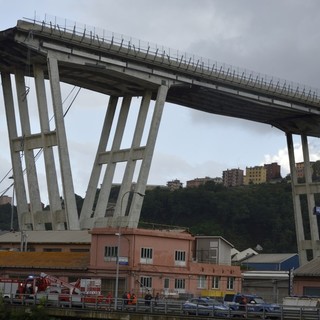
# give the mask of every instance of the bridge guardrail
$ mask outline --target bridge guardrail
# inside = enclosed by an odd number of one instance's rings
[[[318,89],[291,81],[268,75],[259,73],[246,69],[215,61],[192,54],[160,45],[126,36],[87,25],[48,15],[43,19],[35,16],[33,19],[29,18],[24,18],[24,20],[59,33],[59,35],[68,35],[73,34],[80,37],[81,41],[85,39],[89,42],[91,46],[97,46],[100,48],[107,45],[110,49],[114,44],[119,50],[126,48],[126,54],[135,56],[143,54],[146,60],[149,59],[155,61],[156,58],[160,58],[162,62],[170,65],[174,63],[175,67],[182,68],[192,69],[194,73],[211,75],[212,77],[219,78],[226,81],[231,81],[239,83],[248,87],[263,89],[279,95],[295,97],[305,101],[312,102],[320,105],[320,99]]]
[[[94,297],[90,295],[90,302],[87,302],[82,295],[71,295],[68,300],[60,300],[57,293],[55,297],[53,294],[47,295],[40,294],[30,295],[21,295],[17,296],[13,294],[8,298],[4,299],[4,302],[10,304],[16,304],[28,306],[40,304],[54,308],[71,308],[97,310],[101,310],[101,312],[122,312],[126,313],[137,312],[141,313],[182,315],[183,313],[187,318],[187,314],[183,309],[184,301],[170,300],[162,300],[158,302],[152,300],[150,305],[146,305],[144,299],[138,299],[136,304],[126,304],[124,300],[118,297],[117,310],[115,310],[114,299],[108,303],[99,296]],[[251,312],[247,310],[243,311],[235,310],[229,310],[225,311],[225,318],[241,317],[247,319],[268,319],[291,320],[320,320],[320,308],[303,307],[299,306],[284,306],[280,305],[280,311],[271,313],[265,312]],[[194,315],[209,318],[213,316],[213,314],[204,315],[199,312],[200,308],[195,310]]]

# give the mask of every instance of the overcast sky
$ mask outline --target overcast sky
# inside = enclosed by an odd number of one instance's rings
[[[272,0],[265,1],[251,0],[165,0],[160,1],[146,0],[70,0],[40,1],[0,0],[1,13],[0,30],[14,27],[18,19],[39,17],[41,21],[47,15],[82,23],[99,28],[197,55],[224,63],[318,88],[320,88],[320,0]],[[246,166],[261,165],[265,163],[277,162],[281,165],[283,177],[289,172],[285,136],[283,132],[266,125],[208,114],[166,103],[158,137],[148,184],[166,184],[168,180],[180,179],[182,183],[197,177],[221,177],[224,169],[239,168],[245,170]],[[76,193],[84,196],[97,146],[108,97],[87,91],[81,90],[66,118],[67,132]],[[0,87],[0,181],[11,167],[2,92]],[[320,159],[319,139],[309,139],[311,160]],[[0,192],[6,188],[6,179],[0,185]],[[300,140],[295,137],[296,147],[300,151]],[[297,152],[296,161],[302,161],[301,152]],[[67,96],[70,88],[66,88],[63,93]]]

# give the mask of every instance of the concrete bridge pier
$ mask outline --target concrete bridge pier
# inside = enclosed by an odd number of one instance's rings
[[[58,60],[53,53],[49,50],[47,56],[48,70],[51,92],[54,114],[56,128],[58,152],[59,156],[59,163],[61,172],[62,188],[64,199],[64,203],[65,217],[68,230],[79,230],[79,222],[75,198],[71,167],[68,148],[65,126],[64,119],[62,98],[61,93]]]
[[[18,108],[15,108],[10,73],[1,73],[2,82],[12,160],[14,184],[16,195],[19,226],[20,230],[44,230],[48,229],[57,230],[79,230],[79,223],[75,200],[67,142],[64,124],[58,65],[56,58],[48,57],[48,67],[49,81],[52,93],[52,99],[56,129],[50,132],[47,100],[46,96],[44,71],[40,66],[34,65],[33,70],[40,125],[41,132],[32,134],[31,128],[28,101],[29,89],[25,82],[24,70],[18,68],[14,74]],[[36,164],[35,150],[43,151],[47,188],[50,210],[43,211]],[[58,149],[62,183],[62,191],[59,190],[53,147]],[[16,118],[16,110],[20,115]],[[17,119],[21,119],[19,127]],[[18,136],[18,126],[21,132]],[[60,201],[63,197],[63,205]]]
[[[50,130],[48,107],[45,88],[44,73],[43,69],[36,65],[33,68],[34,72],[35,84],[39,117],[41,132],[41,138],[42,142],[45,167],[45,171],[50,209],[50,214],[53,230],[65,230],[65,224],[66,220],[64,211],[62,209],[62,205],[60,197],[59,190],[53,147],[57,145],[56,132]]]
[[[303,152],[304,172],[305,182],[298,181],[295,158],[292,134],[288,133],[286,135],[287,139],[288,153],[289,158],[291,179],[294,214],[296,231],[297,244],[300,262],[300,265],[304,265],[310,260],[319,256],[320,252],[319,232],[318,228],[317,217],[314,213],[315,203],[315,194],[320,192],[320,182],[312,182],[312,173],[309,155],[307,136],[305,135],[301,135],[302,148]],[[302,213],[301,200],[301,196],[306,196],[307,200],[308,219],[305,224]],[[310,239],[306,239],[306,230],[310,236]]]
[[[10,148],[11,159],[13,171],[14,184],[17,202],[18,220],[19,226],[21,230],[32,230],[33,228],[31,218],[28,224],[25,217],[30,217],[27,199],[26,194],[26,190],[24,180],[24,172],[21,157],[25,146],[23,136],[18,136],[17,123],[15,113],[13,93],[12,87],[11,74],[2,72],[1,77],[5,107],[8,132]]]
[[[142,147],[141,142],[145,127],[148,112],[151,108],[150,104],[152,95],[152,91],[146,90],[141,102],[130,148],[122,149],[121,144],[128,114],[131,102],[131,96],[126,96],[122,99],[121,108],[118,119],[114,118],[116,108],[118,101],[118,97],[110,97],[109,103],[103,127],[97,152],[83,206],[80,218],[80,224],[81,228],[103,227],[107,226],[118,227],[137,227],[146,186],[157,136],[168,89],[168,85],[160,85],[158,91],[156,99],[146,145]],[[111,204],[109,199],[117,164],[123,162],[126,164],[122,179],[120,190],[115,204]],[[116,122],[116,128],[112,143],[111,149],[107,152],[106,147],[110,138],[111,125]],[[95,208],[94,203],[96,192],[102,171],[104,165],[105,169],[100,191]],[[133,181],[135,170],[138,170],[138,179],[135,185]],[[132,194],[132,201],[128,201],[131,192]],[[140,161],[141,165],[137,168],[137,161]],[[109,214],[107,212],[109,207],[112,207]]]

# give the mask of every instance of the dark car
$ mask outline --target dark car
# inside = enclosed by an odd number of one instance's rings
[[[188,314],[199,315],[209,315],[223,317],[227,317],[228,315],[229,307],[215,299],[211,298],[193,298],[191,299],[186,301],[183,305],[183,311]]]

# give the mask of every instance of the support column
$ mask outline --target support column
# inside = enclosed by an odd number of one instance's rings
[[[121,144],[132,97],[126,97],[123,99],[119,117],[110,151],[105,151],[107,144],[114,116],[116,105],[116,100],[110,100],[102,134],[100,140],[97,154],[81,216],[81,228],[104,227],[137,227],[139,220],[143,197],[140,195],[145,193],[146,185],[161,119],[168,89],[168,85],[161,85],[158,90],[157,98],[154,109],[146,146],[141,146],[141,142],[144,131],[152,94],[150,91],[146,91],[142,100],[132,140],[131,147],[127,149],[121,149]],[[117,163],[126,161],[126,165],[122,181],[115,208],[112,216],[106,216],[106,212],[111,190]],[[92,209],[101,171],[101,167],[104,163],[107,165],[96,207],[92,214]],[[133,190],[133,178],[136,166],[137,160],[141,160],[141,165],[137,183]],[[129,191],[134,191],[128,215],[125,214],[127,211],[128,198],[123,195],[129,195]]]
[[[158,90],[157,97],[149,134],[144,155],[141,166],[136,188],[137,191],[144,193],[145,191],[151,165],[152,158],[154,151],[156,140],[160,125],[160,123],[167,94],[169,87],[166,85],[161,85]],[[128,227],[136,228],[138,225],[143,199],[142,197],[135,193],[133,197],[132,203],[129,214]],[[119,197],[118,200],[119,203]]]
[[[140,147],[141,142],[144,130],[151,99],[152,92],[147,91],[144,96],[141,102],[139,113],[132,142],[128,155],[126,167],[123,178],[120,190],[118,197],[118,200],[114,215],[114,218],[125,215],[126,210],[128,202],[129,194],[126,196],[124,196],[127,192],[132,190],[132,182],[136,165],[137,160],[135,156],[135,150]],[[144,194],[144,190],[142,191],[135,187],[135,192],[138,192]],[[124,212],[120,212],[122,208]]]
[[[118,100],[118,97],[110,96],[109,102],[104,122],[96,156],[89,182],[80,217],[80,225],[82,229],[88,229],[92,228],[94,224],[93,209],[94,202],[97,189],[102,168],[102,164],[100,160],[101,154],[106,151],[107,144],[109,140],[110,134]]]
[[[76,205],[74,188],[72,178],[71,168],[67,143],[66,132],[64,122],[60,84],[58,62],[54,55],[48,52],[48,67],[51,90],[57,135],[58,149],[60,165],[64,199],[64,207],[67,220],[68,229],[73,230],[79,230],[79,223],[77,209]]]
[[[291,180],[292,195],[294,216],[295,225],[296,229],[297,245],[299,257],[299,261],[300,265],[304,265],[308,262],[307,253],[308,246],[305,238],[301,208],[300,194],[304,194],[307,193],[306,188],[302,187],[302,192],[301,187],[298,181],[296,169],[296,165],[294,153],[294,148],[293,143],[292,134],[286,133],[289,159]]]
[[[23,147],[24,157],[26,165],[26,175],[27,179],[30,202],[31,220],[32,220],[33,228],[36,230],[45,230],[45,226],[43,223],[34,221],[34,217],[35,213],[42,211],[41,201],[36,167],[35,163],[35,159],[33,149],[29,148],[27,144],[23,142]],[[22,133],[22,137],[30,137],[31,135],[30,119],[28,109],[27,96],[28,94],[27,89],[25,84],[24,75],[21,70],[17,70],[15,73],[17,95],[20,117],[21,127]]]
[[[304,162],[305,183],[308,208],[309,224],[310,228],[311,244],[313,254],[313,258],[318,257],[320,253],[319,249],[317,245],[317,241],[319,240],[319,235],[317,219],[316,215],[312,214],[315,206],[315,200],[314,195],[311,191],[310,185],[312,182],[312,177],[311,166],[309,156],[308,143],[306,135],[302,135],[301,138],[303,154]]]
[[[16,151],[14,147],[14,140],[18,137],[17,133],[17,129],[15,113],[14,106],[13,94],[12,90],[11,77],[9,73],[3,73],[2,71],[1,76],[6,115],[10,145],[11,156],[11,160],[13,168],[13,176],[14,180],[16,197],[19,228],[21,230],[32,230],[32,224],[30,218],[27,200],[23,174],[23,167],[22,167],[20,151]]]
[[[46,178],[51,217],[50,218],[53,230],[65,230],[65,223],[66,219],[62,211],[61,202],[59,192],[58,182],[53,150],[51,140],[49,143],[47,135],[49,133],[53,134],[50,130],[49,118],[47,101],[46,96],[44,74],[43,70],[35,64],[33,68],[34,70],[35,85],[36,91],[38,108],[41,132],[41,137],[43,149]],[[42,214],[48,214],[47,212],[45,213]]]
[[[117,161],[113,159],[115,153],[116,153],[120,150],[121,142],[122,140],[131,101],[131,97],[125,97],[123,100],[119,117],[111,150],[108,156],[108,162],[106,170],[102,184],[96,208],[95,217],[97,218],[101,218],[105,217],[108,201],[112,185],[113,178],[115,173],[116,165]]]

